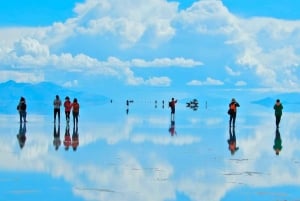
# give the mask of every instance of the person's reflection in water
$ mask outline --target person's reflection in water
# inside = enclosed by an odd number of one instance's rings
[[[170,127],[169,128],[169,132],[171,135],[172,136],[176,135],[177,133],[175,129],[175,121],[171,121]]]
[[[234,155],[235,153],[239,148],[238,146],[237,148],[236,142],[235,127],[229,127],[229,139],[227,140],[228,144],[228,148],[231,153],[231,155]]]
[[[273,148],[275,152],[276,155],[280,155],[279,154],[282,149],[282,141],[279,129],[277,127],[275,134],[275,136]]]
[[[23,122],[20,122],[19,133],[18,132],[17,137],[19,144],[19,145],[21,149],[25,146],[26,138],[26,122],[22,123]]]
[[[54,124],[54,128],[53,135],[54,139],[53,140],[53,144],[55,148],[56,152],[58,150],[61,144],[60,133],[60,125],[59,123],[57,128],[56,124]]]
[[[68,151],[70,146],[71,146],[71,138],[69,128],[69,124],[68,122],[65,129],[64,142],[63,141],[65,148],[66,151]]]
[[[73,128],[72,141],[73,152],[74,151],[76,151],[79,144],[79,140],[78,127],[77,126]]]

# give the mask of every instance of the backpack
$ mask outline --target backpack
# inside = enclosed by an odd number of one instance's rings
[[[172,107],[172,102],[170,101],[169,103],[169,107]]]

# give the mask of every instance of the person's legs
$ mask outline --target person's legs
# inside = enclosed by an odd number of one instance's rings
[[[19,111],[20,123],[22,122],[22,113],[23,112]]]
[[[276,127],[279,127],[280,119],[281,121],[281,116],[280,115],[276,115]]]
[[[56,117],[57,111],[58,110],[54,109],[54,124],[56,121]]]
[[[235,113],[231,116],[233,116],[232,118],[233,122],[232,120],[233,126],[234,127],[235,127],[236,115],[236,113]]]
[[[57,109],[58,119],[59,124],[60,122],[60,109]]]
[[[229,125],[230,127],[233,119],[233,114],[230,114]]]

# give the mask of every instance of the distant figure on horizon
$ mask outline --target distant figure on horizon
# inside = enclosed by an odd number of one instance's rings
[[[58,150],[61,144],[60,133],[60,126],[59,124],[57,129],[56,124],[54,124],[53,137],[54,137],[53,140],[53,146],[54,146],[56,151]]]
[[[73,122],[74,127],[76,126],[77,128],[78,124],[79,110],[80,107],[79,104],[77,100],[77,98],[74,98],[72,105]]]
[[[61,104],[61,99],[60,101],[59,95],[56,95],[56,96],[53,102],[54,108],[54,125],[56,122],[56,116],[58,116],[58,122],[60,125],[60,109],[62,102]]]
[[[72,104],[69,97],[67,96],[66,95],[64,104],[65,110],[65,115],[67,123],[69,123],[70,119],[70,114],[72,106]]]
[[[24,97],[21,97],[19,102],[17,106],[17,110],[18,110],[20,119],[20,123],[21,123],[23,119],[23,122],[28,122],[26,121],[27,111],[26,112],[27,108],[26,101]]]
[[[23,122],[20,122],[19,133],[18,131],[17,137],[19,145],[21,149],[25,146],[26,138],[26,122],[22,123]]]
[[[237,107],[240,107],[239,103],[234,99],[236,98],[232,98],[231,102],[229,104],[229,108],[228,113],[230,117],[229,122],[229,124],[230,128],[231,126],[235,127],[236,116],[237,112]]]
[[[229,139],[227,140],[228,144],[228,148],[232,156],[233,155],[234,155],[237,150],[239,150],[239,147],[237,147],[236,142],[235,128],[233,127],[231,131],[231,127],[229,127]]]
[[[275,112],[275,120],[276,128],[279,128],[279,126],[281,119],[282,114],[283,106],[280,101],[281,100],[277,99],[276,102],[273,107]]]
[[[177,102],[177,100],[176,100],[172,97],[171,101],[169,102],[169,106],[171,109],[171,121],[175,121],[175,106]]]
[[[280,155],[279,154],[282,149],[282,142],[280,133],[278,128],[276,128],[274,143],[273,148],[275,152],[276,155]]]

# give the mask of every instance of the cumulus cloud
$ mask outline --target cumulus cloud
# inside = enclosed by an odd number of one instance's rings
[[[231,68],[228,66],[226,66],[225,69],[228,74],[232,76],[238,76],[242,73],[241,72],[237,71],[235,71]]]
[[[187,85],[194,86],[212,85],[217,86],[224,85],[224,82],[223,82],[219,80],[214,79],[210,77],[207,77],[205,81],[193,80],[187,83]]]
[[[1,73],[0,82],[5,82],[9,80],[13,80],[17,82],[32,83],[36,83],[43,82],[44,80],[44,74],[40,72],[25,72],[10,70],[2,70]]]
[[[132,63],[132,66],[137,67],[168,67],[172,66],[183,67],[193,67],[202,65],[202,62],[193,60],[194,59],[187,59],[180,57],[176,57],[178,58],[158,58],[151,61],[146,61],[142,59],[133,59],[131,63]]]
[[[170,2],[163,0],[151,0],[146,2],[130,0],[126,1],[118,0],[88,0],[76,5],[74,9],[75,15],[62,22],[56,22],[47,27],[25,28],[2,28],[0,32],[0,64],[4,67],[42,69],[56,69],[68,72],[82,72],[86,74],[108,75],[123,80],[128,84],[138,85],[143,84],[153,84],[153,80],[148,80],[144,77],[135,77],[134,68],[170,67],[171,66],[188,68],[201,66],[202,62],[196,59],[202,56],[202,51],[191,59],[178,56],[165,56],[148,60],[144,58],[133,58],[126,60],[120,59],[129,57],[123,52],[116,56],[108,56],[106,62],[99,52],[99,57],[92,56],[77,43],[91,43],[93,49],[97,42],[101,43],[106,40],[116,44],[113,48],[119,47],[118,51],[125,51],[121,48],[148,48],[154,46],[158,47],[167,43],[172,49],[171,39],[179,39],[183,36],[178,34],[193,33],[195,37],[208,37],[217,35],[226,39],[217,48],[227,50],[229,45],[237,66],[226,66],[225,71],[232,76],[241,76],[244,70],[251,72],[251,76],[255,76],[261,80],[255,84],[270,87],[299,88],[299,65],[300,61],[299,44],[300,22],[259,17],[251,18],[241,18],[232,14],[221,1],[197,1],[190,7],[184,10],[178,10],[178,2]],[[220,85],[224,83],[211,80],[202,81],[193,80],[188,85],[198,85],[209,84]],[[162,83],[166,85],[168,81],[164,78]],[[73,49],[75,53],[67,51]],[[138,49],[134,51],[143,51],[143,49]],[[208,61],[210,65],[214,61]]]
[[[175,30],[171,25],[172,20],[175,19],[178,3],[174,2],[169,2],[162,0],[153,0],[147,1],[147,5],[142,1],[129,0],[129,1],[116,0],[108,1],[101,0],[97,1],[93,0],[89,0],[77,5],[74,9],[77,15],[76,21],[77,25],[76,31],[81,34],[101,35],[107,33],[115,35],[122,38],[123,44],[125,46],[130,46],[138,41],[148,32],[152,33],[152,38],[159,40],[167,40],[175,34]]]

